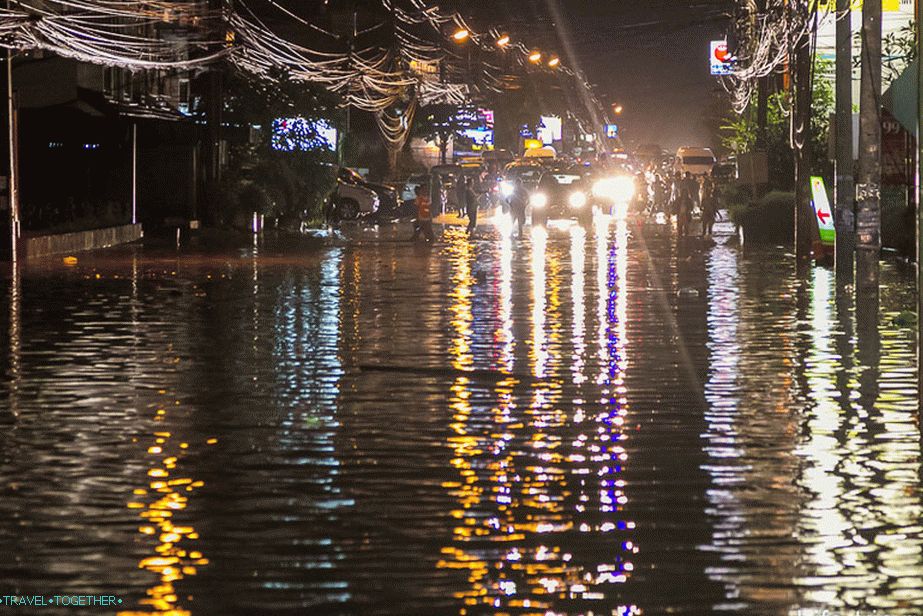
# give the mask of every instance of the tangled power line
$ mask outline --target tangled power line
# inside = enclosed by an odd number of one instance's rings
[[[220,8],[209,8],[200,0],[13,0],[7,8],[0,8],[0,46],[17,50],[44,50],[83,62],[138,71],[155,69],[202,71],[219,62],[227,62],[242,71],[272,81],[283,75],[288,80],[319,85],[341,97],[342,104],[373,113],[386,140],[399,147],[407,138],[417,106],[438,103],[461,104],[471,100],[473,93],[502,92],[508,73],[543,66],[577,82],[578,86],[593,95],[586,80],[554,56],[548,58],[497,28],[478,33],[459,12],[446,12],[421,0],[380,0],[382,22],[346,37],[303,18],[276,0],[265,0],[289,20],[310,30],[311,46],[296,43],[275,33],[247,3],[251,0],[222,0]],[[472,68],[472,54],[477,58],[476,78]]]

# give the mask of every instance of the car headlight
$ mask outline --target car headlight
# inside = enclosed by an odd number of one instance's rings
[[[572,208],[577,209],[581,208],[585,206],[587,202],[587,197],[585,193],[581,191],[573,191],[569,196],[568,200],[569,204]]]
[[[548,202],[548,198],[546,194],[537,192],[530,195],[530,205],[535,208],[540,209],[545,207]]]
[[[501,181],[499,187],[500,185],[500,192],[503,197],[508,198],[513,194],[515,188],[512,182],[508,181]]]
[[[635,191],[635,187],[633,178],[623,176],[614,178],[613,183],[613,198],[617,201],[629,201],[634,197]]]

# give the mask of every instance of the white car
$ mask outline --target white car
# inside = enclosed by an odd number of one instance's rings
[[[362,214],[372,214],[378,211],[380,203],[380,199],[377,193],[366,185],[363,179],[357,172],[343,167],[338,174],[336,190],[332,197],[335,215],[339,220],[354,220]]]

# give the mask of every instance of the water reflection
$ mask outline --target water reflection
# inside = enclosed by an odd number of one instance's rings
[[[620,477],[627,460],[622,424],[628,411],[623,375],[628,363],[625,354],[625,316],[627,305],[627,226],[622,220],[610,249],[607,225],[601,224],[591,240],[583,229],[568,228],[569,252],[562,252],[552,243],[550,231],[534,230],[527,251],[519,250],[529,261],[529,354],[525,358],[531,375],[540,379],[527,388],[513,376],[488,385],[472,377],[457,376],[450,388],[452,464],[459,478],[443,484],[457,501],[452,543],[443,549],[439,567],[466,572],[467,588],[452,593],[464,606],[459,613],[488,609],[548,613],[598,605],[620,614],[641,613],[636,606],[615,604],[610,586],[627,582],[633,571],[632,555],[639,549],[629,536],[635,525],[627,516],[626,482]],[[471,274],[472,250],[466,238],[458,236],[448,250],[454,292],[451,351],[454,367],[464,370],[479,360],[472,356],[471,289],[477,286]],[[503,350],[509,342],[502,332],[515,330],[509,298],[511,246],[500,243],[500,284],[495,298],[500,327],[494,342]],[[586,247],[590,241],[598,247],[596,294],[602,306],[596,325],[599,348],[586,345]],[[504,362],[499,365],[517,375],[516,365]],[[587,377],[590,365],[598,376],[592,383]],[[561,311],[567,298],[573,309],[567,314]],[[564,324],[570,319],[569,337],[564,335]],[[504,349],[500,357],[513,357]],[[562,397],[565,381],[569,394]]]
[[[151,552],[137,563],[139,568],[154,574],[157,578],[156,583],[147,589],[145,598],[140,601],[145,610],[126,610],[118,612],[118,616],[138,616],[144,614],[158,614],[164,616],[188,616],[193,612],[182,608],[175,584],[186,577],[196,575],[198,568],[207,565],[209,561],[200,551],[199,534],[185,514],[193,492],[203,486],[204,482],[184,475],[182,468],[183,460],[190,453],[190,443],[180,441],[170,432],[162,429],[153,432],[148,440],[136,439],[149,457],[150,463],[145,482],[133,491],[133,500],[127,503],[128,510],[137,510],[142,525],[138,527],[138,533],[152,543]],[[163,424],[169,412],[176,412],[179,401],[172,401],[164,390],[163,400],[150,419],[154,425]],[[214,445],[218,440],[212,438],[193,447]]]
[[[0,451],[0,554],[0,586],[28,592],[52,579],[69,593],[116,592],[133,600],[124,613],[536,613],[540,614],[795,613],[798,608],[860,609],[909,614],[923,606],[919,432],[912,332],[891,326],[890,315],[906,306],[903,274],[885,266],[881,324],[836,295],[830,272],[816,269],[802,281],[791,260],[770,251],[746,255],[719,236],[716,247],[689,241],[681,254],[619,218],[599,217],[591,229],[562,225],[520,239],[488,232],[475,239],[450,228],[435,247],[414,246],[374,232],[293,258],[262,243],[212,260],[145,255],[26,273],[10,290],[11,316],[5,396],[20,412]]]
[[[852,329],[852,302],[836,296],[833,272],[822,267],[811,270],[808,278],[781,286],[766,277],[766,266],[742,261],[736,249],[720,242],[709,254],[709,376],[706,384],[708,469],[713,485],[708,492],[716,527],[709,549],[721,553],[723,564],[710,569],[713,578],[725,582],[729,609],[752,610],[754,606],[823,609],[905,610],[922,602],[923,572],[921,534],[919,429],[913,415],[915,396],[883,395],[889,381],[908,383],[907,364],[913,358],[907,334],[880,328],[878,319],[866,319],[864,333],[860,303],[858,339]],[[753,396],[758,369],[773,396]],[[791,581],[773,588],[762,582],[769,570]],[[903,370],[887,377],[878,369],[879,359]],[[878,340],[886,331],[899,358],[889,359],[889,349]],[[776,309],[770,309],[765,298],[783,298]]]

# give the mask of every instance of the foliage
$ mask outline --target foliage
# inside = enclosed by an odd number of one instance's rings
[[[914,22],[909,22],[902,27],[883,36],[882,41],[882,82],[885,89],[889,86],[916,57],[916,26]],[[858,70],[861,66],[861,56],[857,55],[853,57],[853,68]],[[861,46],[861,31],[854,34],[854,46]]]
[[[793,192],[772,191],[751,204],[748,198],[739,201],[728,208],[729,213],[733,221],[744,229],[744,236],[746,242],[781,243],[787,243],[793,240],[794,218],[794,196]]]
[[[273,150],[271,129],[273,120],[280,117],[303,117],[310,120],[325,119],[337,125],[341,114],[335,107],[335,100],[319,88],[306,87],[304,83],[295,83],[280,74],[275,81],[261,80],[239,74],[232,74],[227,89],[228,95],[225,102],[225,122],[236,127],[236,136],[229,145],[228,162],[221,188],[224,221],[238,223],[256,212],[294,226],[305,220],[316,222],[322,220],[323,201],[332,189],[335,181],[332,164],[336,155],[325,149],[288,152]],[[249,127],[260,127],[255,132]]]
[[[766,149],[769,162],[770,188],[790,190],[793,186],[793,151],[790,144],[790,116],[791,104],[789,92],[775,92],[768,97],[766,139]],[[830,115],[834,109],[834,88],[832,82],[824,76],[830,73],[831,62],[817,57],[815,61],[812,98],[811,143],[813,156],[812,167],[816,173],[824,174],[830,169],[827,157],[827,145],[830,128]],[[754,100],[742,115],[733,114],[727,117],[721,128],[723,146],[736,154],[752,151],[756,145],[757,127],[756,101]]]
[[[423,107],[418,114],[414,127],[415,135],[430,141],[434,141],[438,143],[444,157],[449,140],[452,136],[466,129],[473,128],[474,124],[466,114],[459,114],[460,107],[456,105],[440,103]]]

